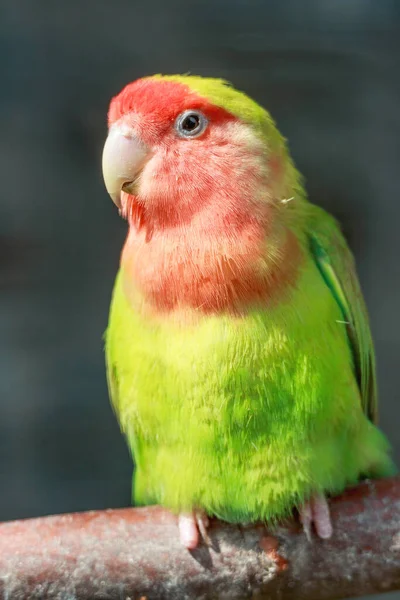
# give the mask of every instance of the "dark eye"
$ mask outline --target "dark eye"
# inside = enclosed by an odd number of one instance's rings
[[[202,134],[205,130],[208,124],[207,118],[200,112],[192,110],[187,110],[178,116],[175,123],[175,128],[179,136],[187,138],[192,138],[197,137]]]

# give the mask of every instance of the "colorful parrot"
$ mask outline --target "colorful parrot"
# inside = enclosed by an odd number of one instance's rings
[[[195,549],[211,515],[230,522],[264,521],[272,524],[297,508],[307,536],[313,523],[319,537],[330,538],[332,529],[326,495],[339,493],[362,476],[386,476],[394,472],[387,441],[376,426],[377,400],[374,351],[368,319],[352,256],[335,220],[307,199],[300,176],[268,111],[221,79],[158,75],[131,82],[111,102],[108,117],[109,131],[103,154],[103,172],[107,190],[130,225],[115,286],[106,338],[106,356],[110,397],[135,459],[134,502],[138,505],[158,503],[177,513],[181,544]]]

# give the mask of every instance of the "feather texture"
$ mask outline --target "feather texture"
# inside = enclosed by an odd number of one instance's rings
[[[156,78],[129,85],[111,104],[109,122],[128,121],[152,143],[153,155],[142,172],[137,196],[123,196],[123,207],[131,225],[114,291],[106,340],[109,394],[136,461],[134,496],[136,504],[160,503],[176,511],[199,508],[230,521],[276,520],[316,493],[338,493],[362,475],[384,475],[393,472],[387,440],[372,422],[377,412],[374,356],[368,322],[351,255],[334,219],[307,201],[300,177],[270,116],[250,99],[220,81],[188,77]],[[211,123],[207,135],[195,142],[178,142],[170,132],[172,115],[193,105],[202,107]],[[142,132],[150,111],[152,131]]]
[[[375,358],[374,348],[369,325],[367,312],[359,282],[357,276],[353,257],[338,227],[334,225],[333,219],[321,211],[319,215],[316,209],[318,217],[312,227],[311,240],[311,248],[322,275],[339,305],[343,316],[343,323],[346,327],[349,341],[352,352],[356,377],[359,385],[362,403],[365,413],[372,422],[377,423],[378,417],[378,405]]]

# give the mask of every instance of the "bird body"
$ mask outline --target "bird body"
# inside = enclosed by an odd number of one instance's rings
[[[232,522],[263,520],[274,521],[306,503],[312,496],[339,492],[363,476],[381,476],[394,472],[386,439],[376,426],[376,391],[374,353],[366,312],[350,252],[334,218],[308,201],[299,175],[269,114],[247,97],[221,81],[189,77],[151,77],[130,84],[112,101],[109,114],[110,133],[104,153],[103,165],[107,186],[130,225],[114,290],[106,342],[109,385],[113,404],[135,459],[134,498],[137,504],[159,503],[179,513],[200,510]],[[133,142],[136,166],[130,168]]]

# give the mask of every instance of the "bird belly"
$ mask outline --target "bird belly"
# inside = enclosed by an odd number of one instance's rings
[[[206,316],[195,323],[180,328],[175,322],[152,322],[133,312],[126,301],[119,299],[119,315],[124,311],[124,327],[116,328],[111,320],[111,334],[118,328],[115,358],[119,375],[119,418],[135,458],[134,498],[136,504],[159,503],[177,511],[199,507],[228,521],[271,520],[288,513],[314,492],[340,492],[347,484],[352,483],[373,464],[384,461],[387,448],[384,438],[362,413],[357,384],[353,375],[350,352],[338,309],[327,295],[313,311],[303,309],[301,293],[297,302],[268,311],[256,310],[236,319],[230,315]]]

